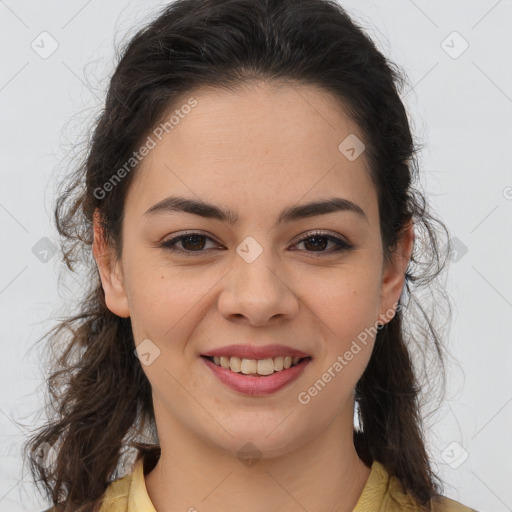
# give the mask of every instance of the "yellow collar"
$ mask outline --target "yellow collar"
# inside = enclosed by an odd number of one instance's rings
[[[375,460],[371,467],[371,471],[366,484],[353,512],[361,512],[395,510],[418,510],[410,496],[404,492],[402,485],[396,478],[390,476],[384,466]],[[100,512],[157,512],[147,492],[143,469],[143,457],[135,463],[131,472],[123,477],[111,483],[105,493]]]

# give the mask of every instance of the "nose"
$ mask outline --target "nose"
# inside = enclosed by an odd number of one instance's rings
[[[220,312],[226,319],[243,321],[254,326],[262,326],[275,319],[290,319],[297,315],[299,308],[299,300],[293,288],[293,279],[283,268],[277,265],[270,251],[263,251],[253,262],[237,255],[234,262],[233,267],[224,281],[224,287],[219,297],[218,307]]]

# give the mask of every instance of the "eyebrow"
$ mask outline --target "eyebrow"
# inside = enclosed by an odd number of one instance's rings
[[[147,210],[143,216],[148,216],[165,212],[169,213],[176,212],[182,212],[192,214],[206,218],[215,219],[233,225],[238,221],[238,214],[230,210],[199,200],[178,196],[170,196],[159,202]],[[276,226],[309,217],[341,211],[352,212],[363,218],[368,222],[367,216],[362,208],[354,202],[343,198],[336,197],[332,197],[324,200],[314,201],[299,205],[287,207],[281,212],[276,222]]]

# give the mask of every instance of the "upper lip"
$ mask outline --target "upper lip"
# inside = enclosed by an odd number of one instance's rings
[[[274,344],[260,346],[237,344],[233,344],[214,349],[200,355],[208,357],[219,357],[223,356],[228,357],[238,357],[242,359],[261,359],[272,358],[282,356],[288,356],[304,358],[309,356],[308,354],[289,346]]]

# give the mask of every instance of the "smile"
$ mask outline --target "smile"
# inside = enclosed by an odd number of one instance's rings
[[[216,356],[207,358],[216,365],[236,373],[241,373],[246,375],[259,376],[267,376],[295,366],[304,358],[288,356],[280,356],[272,358],[258,359],[251,359],[241,358],[234,356]]]
[[[281,356],[263,359],[247,359],[234,356],[203,356],[199,357],[208,369],[221,383],[235,391],[246,395],[259,396],[272,394],[293,383],[301,375],[313,359],[309,356],[303,357]]]

